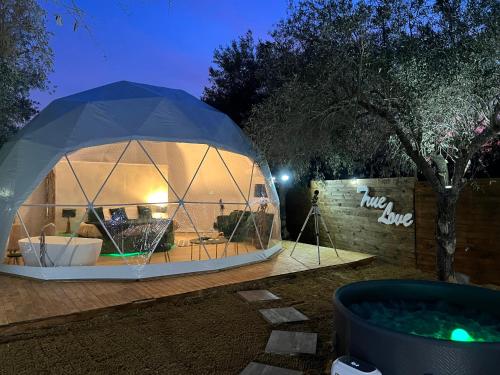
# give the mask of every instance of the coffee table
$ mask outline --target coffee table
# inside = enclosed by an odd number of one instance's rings
[[[194,245],[198,245],[199,260],[201,260],[201,246],[204,245],[215,245],[216,249],[216,258],[218,258],[218,245],[221,244],[226,244],[229,240],[223,237],[219,237],[221,238],[213,238],[205,239],[197,238],[190,240],[191,248],[191,260],[193,260],[193,247]]]

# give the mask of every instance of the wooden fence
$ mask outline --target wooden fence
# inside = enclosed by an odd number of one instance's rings
[[[457,210],[457,244],[455,258],[455,270],[471,276],[471,281],[479,284],[490,283],[500,285],[500,180],[487,180],[478,180],[472,185],[466,186],[461,193]],[[434,272],[436,261],[435,222],[436,214],[436,199],[435,194],[427,183],[417,182],[415,186],[416,238],[416,254],[417,266],[421,269]]]
[[[415,230],[414,224],[408,227],[382,224],[377,221],[384,210],[363,207],[359,205],[364,194],[357,192],[357,187],[361,185],[369,186],[371,196],[386,196],[388,201],[394,202],[394,211],[401,213],[413,212],[415,178],[401,178],[394,179],[335,180],[319,182],[313,181],[311,190],[319,189],[320,193],[319,207],[327,225],[335,237],[336,245],[340,248],[361,251],[377,255],[393,263],[415,265]],[[328,241],[324,231],[320,231],[320,243],[327,245]]]
[[[312,182],[310,191],[318,189],[320,193],[319,207],[330,230],[335,237],[335,243],[340,248],[370,253],[395,264],[416,266],[422,270],[434,272],[436,260],[435,226],[436,210],[436,200],[434,192],[426,183],[417,181],[413,178],[394,178],[392,179],[376,179],[317,181]],[[472,282],[481,284],[490,283],[500,285],[500,180],[476,180],[462,191],[458,206],[457,217],[457,244],[455,270],[469,275]],[[384,196],[394,203],[393,211],[400,213],[414,213],[414,223],[408,227],[382,224],[378,220],[382,213],[381,209],[361,207],[360,204],[363,194],[356,191],[359,185],[369,186],[371,196]],[[320,241],[322,245],[329,246],[325,232],[320,231]],[[312,227],[308,228],[310,239]]]

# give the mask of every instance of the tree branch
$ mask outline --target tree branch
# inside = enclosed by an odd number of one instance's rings
[[[437,192],[441,192],[445,187],[437,176],[434,170],[419,152],[413,146],[411,141],[399,126],[394,116],[387,109],[379,107],[365,100],[358,99],[358,104],[372,114],[379,117],[387,122],[387,123],[395,133],[407,154],[412,160]]]
[[[462,153],[461,157],[459,157],[455,164],[453,176],[453,186],[460,189],[463,184],[463,177],[465,174],[469,162],[476,152],[478,152],[483,145],[489,140],[500,134],[500,101],[497,96],[495,106],[492,112],[490,120],[490,126],[482,131],[483,132],[475,137],[466,151]]]
[[[487,141],[495,136],[500,134],[500,100],[497,99],[497,102],[492,112],[490,120],[490,126],[486,129],[474,139],[469,147],[468,158],[470,159]]]
[[[430,157],[436,168],[438,177],[440,180],[442,185],[446,187],[449,183],[449,179],[448,164],[446,160],[441,154],[434,152]]]

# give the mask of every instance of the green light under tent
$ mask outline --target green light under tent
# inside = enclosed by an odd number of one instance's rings
[[[146,252],[132,252],[130,253],[123,253],[125,254],[115,253],[101,254],[101,256],[116,257],[126,257],[137,256],[147,254]]]

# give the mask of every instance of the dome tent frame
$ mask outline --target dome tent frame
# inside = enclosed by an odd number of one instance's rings
[[[248,207],[254,225],[256,225],[249,201],[234,178],[219,150],[228,151],[248,157],[253,162],[252,171],[257,163],[271,193],[272,202],[279,202],[267,165],[263,162],[256,163],[256,153],[237,125],[225,115],[183,91],[122,81],[86,91],[54,101],[13,137],[0,151],[0,167],[4,171],[0,176],[0,245],[5,247],[14,218],[17,214],[26,235],[28,231],[18,210],[38,185],[62,158],[67,161],[87,201],[86,207],[95,213],[94,202],[90,200],[71,165],[68,155],[83,148],[123,142],[129,142],[116,163],[115,168],[131,142],[135,142],[140,146],[176,197],[178,203],[174,216],[182,206],[199,237],[196,226],[185,208],[184,199],[210,149],[215,150],[242,196],[246,211]],[[208,271],[214,271],[265,260],[281,250],[280,243],[259,252],[216,259],[211,259],[206,247],[201,243],[209,259],[202,261],[153,264],[129,264],[121,266],[78,266],[34,267],[0,264],[0,271],[14,274],[43,279],[136,279]],[[142,141],[178,142],[208,145],[205,154],[190,182],[188,189],[182,195],[176,192],[143,145]],[[262,246],[262,241],[257,227],[256,230]],[[223,252],[227,256],[227,244]],[[107,178],[98,191],[103,189]],[[119,252],[120,247],[113,243]],[[237,225],[241,222],[242,214]]]

